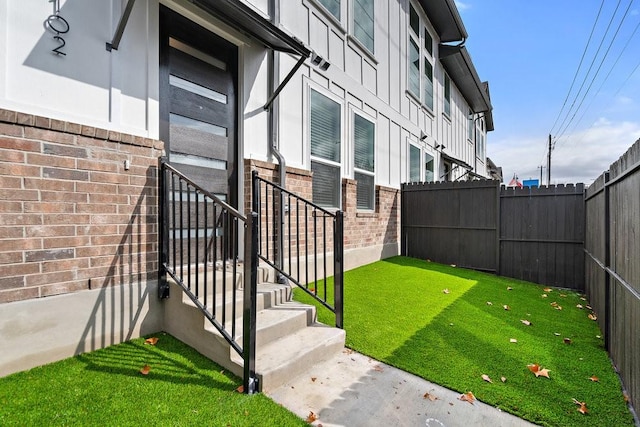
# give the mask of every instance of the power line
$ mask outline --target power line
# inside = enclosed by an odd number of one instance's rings
[[[562,105],[561,109],[556,118],[549,133],[553,133],[553,131],[560,118],[568,100],[577,78],[585,57],[600,16],[605,2],[605,0],[602,1],[588,39],[582,54],[580,61],[573,78],[572,82],[565,98]]]

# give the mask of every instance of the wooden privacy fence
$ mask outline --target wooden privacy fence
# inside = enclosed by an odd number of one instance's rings
[[[587,189],[586,197],[585,288],[591,303],[598,316],[598,321],[605,337],[605,345],[618,370],[634,408],[640,408],[640,140],[616,162]]]
[[[408,256],[485,271],[542,284],[584,290],[584,184],[525,188],[506,188],[497,181],[476,181],[402,184],[402,254]]]

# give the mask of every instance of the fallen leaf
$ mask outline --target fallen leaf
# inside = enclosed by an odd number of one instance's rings
[[[438,400],[438,397],[428,392],[426,392],[423,396],[424,399],[429,399],[427,400],[433,401]]]
[[[148,375],[151,369],[151,367],[147,364],[145,364],[140,370],[139,372],[143,375]]]
[[[491,383],[492,383],[492,381],[488,375],[484,374],[480,377],[485,381]]]
[[[373,367],[374,370],[378,372],[383,372],[384,369],[379,365],[377,365]]]
[[[310,424],[317,420],[317,415],[313,412],[311,410],[308,416],[305,421]]]
[[[587,300],[585,297],[581,297],[580,300],[584,301],[588,301]]]
[[[456,266],[456,264],[450,264],[450,266],[455,268]]]
[[[596,338],[601,339],[602,338],[601,335],[596,335]]]
[[[592,307],[589,305],[584,306],[589,310],[592,310]]]
[[[444,288],[442,292],[445,294],[449,294],[450,292],[448,288]]]
[[[510,343],[517,343],[517,339],[513,338],[511,338],[510,341]]]
[[[574,398],[572,398],[573,402],[578,405],[581,406],[576,410],[579,412],[583,414],[584,414],[588,413],[588,410],[586,406],[586,402],[581,402],[577,400]]]
[[[487,305],[491,306],[494,304],[492,302],[488,301],[487,301],[486,305],[487,303]]]
[[[558,305],[558,303],[554,301],[555,302],[553,302],[549,304],[553,307],[557,307]]]
[[[541,295],[542,298],[546,298],[549,296],[546,294],[547,293]]]
[[[470,391],[469,392],[462,394],[457,400],[466,401],[473,405],[473,400],[474,402],[475,398],[474,394]]]
[[[579,309],[583,309],[583,306],[581,304],[577,304],[576,307]]]
[[[551,292],[552,292],[552,288],[544,288],[543,291],[548,293]]]
[[[156,337],[150,337],[145,340],[145,344],[154,345],[158,342],[158,338]]]
[[[560,294],[560,297],[565,298],[566,296],[566,294]]]
[[[504,310],[509,311],[512,309],[507,305],[503,305]]]
[[[314,382],[315,382],[317,378],[315,377],[311,377],[311,381]]]
[[[244,393],[244,387],[245,386],[241,385],[234,390],[239,393]]]
[[[528,369],[537,377],[542,376],[549,378],[549,370],[545,368],[541,368],[538,364],[531,364],[527,365]]]
[[[627,393],[625,392],[623,392],[623,396],[624,402],[628,403],[630,400],[630,399]]]
[[[591,313],[588,316],[588,318],[594,321],[597,320],[597,316],[595,314]]]
[[[562,310],[562,306],[559,306],[559,305],[554,308],[557,310]]]
[[[562,334],[555,332],[554,334],[555,336],[559,336]]]
[[[521,323],[522,323],[527,326],[530,326],[531,324],[531,322],[525,319],[521,319]]]
[[[501,379],[502,382],[505,383],[507,379],[505,378],[507,377],[502,376]]]
[[[509,290],[509,291],[513,289],[510,285],[509,287],[508,285],[507,290]]]
[[[593,375],[589,378],[592,382],[599,382],[599,378],[597,376]]]
[[[570,338],[564,338],[563,341],[566,344],[571,344],[572,342]]]
[[[345,348],[343,351],[344,354],[348,354],[349,355],[353,353],[354,352],[353,350],[349,348]]]

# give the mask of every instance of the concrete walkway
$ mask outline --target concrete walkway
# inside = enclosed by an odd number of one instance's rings
[[[533,426],[533,424],[477,401],[472,404],[458,399],[461,394],[431,383],[413,375],[371,359],[358,353],[346,349],[331,359],[315,366],[307,373],[291,380],[275,390],[265,392],[274,400],[306,420],[312,411],[317,418],[313,425],[354,427],[361,426],[427,426],[431,427],[480,426]],[[438,399],[434,400],[424,397],[426,392]]]

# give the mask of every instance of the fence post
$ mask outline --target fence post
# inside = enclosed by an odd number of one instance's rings
[[[500,237],[501,229],[501,185],[500,181],[495,180],[496,192],[496,250],[496,275],[501,275],[501,235]]]
[[[610,188],[609,184],[610,176],[609,170],[604,173],[604,224],[604,250],[605,280],[604,284],[605,288],[605,317],[604,321],[605,349],[610,352],[610,347],[611,341],[610,337],[611,333],[611,283],[609,269],[611,265],[610,244],[611,235],[610,230]]]
[[[344,268],[343,257],[343,237],[344,233],[343,216],[343,211],[337,211],[335,216],[334,237],[334,302],[336,321],[336,327],[343,329],[344,324],[343,311],[343,283],[344,277],[343,272]]]
[[[166,265],[169,259],[169,224],[168,220],[169,196],[169,188],[167,184],[167,172],[164,166],[167,162],[167,157],[159,157],[158,176],[158,268],[158,298],[164,299],[169,297],[169,287],[167,277]]]
[[[243,350],[244,366],[243,385],[245,394],[253,394],[257,392],[259,388],[258,381],[255,371],[256,347],[256,306],[257,284],[257,267],[258,259],[257,255],[258,243],[258,215],[254,210],[247,217],[247,223],[245,233],[244,274],[243,307]],[[257,181],[253,180],[254,186]]]

